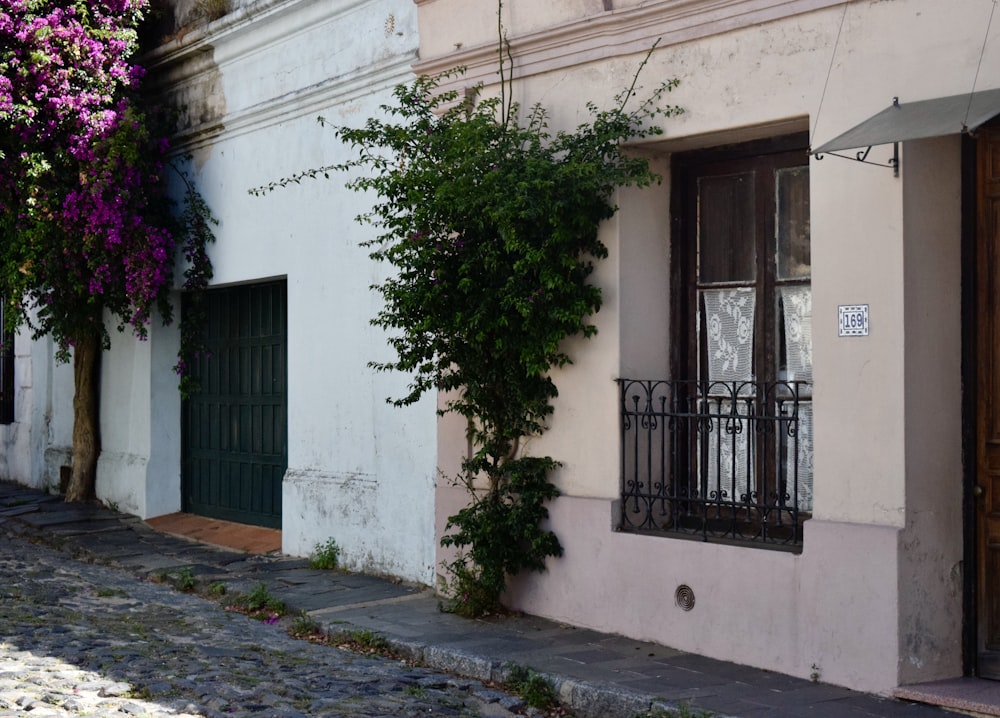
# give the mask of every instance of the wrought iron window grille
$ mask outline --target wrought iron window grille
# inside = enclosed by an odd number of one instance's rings
[[[746,381],[650,380],[619,378],[621,437],[621,498],[618,525],[622,531],[692,537],[707,541],[734,542],[801,551],[803,522],[812,511],[812,418],[811,383],[803,381]]]

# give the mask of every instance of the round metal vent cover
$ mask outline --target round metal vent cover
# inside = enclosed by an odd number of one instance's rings
[[[675,604],[686,612],[692,610],[695,604],[695,595],[693,589],[689,586],[685,584],[681,584],[676,588],[675,595]]]

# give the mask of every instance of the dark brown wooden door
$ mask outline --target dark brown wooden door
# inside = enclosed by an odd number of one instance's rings
[[[978,388],[977,433],[977,484],[974,489],[977,507],[978,573],[978,674],[983,677],[1000,679],[1000,128],[980,130],[977,145],[977,277],[978,311],[977,334]]]

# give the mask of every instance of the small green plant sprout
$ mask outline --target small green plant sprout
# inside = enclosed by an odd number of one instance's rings
[[[183,592],[192,592],[196,586],[196,581],[192,567],[186,566],[177,570],[174,577],[175,581],[174,585],[179,590]]]
[[[392,647],[388,640],[382,636],[366,629],[356,629],[358,630],[345,631],[332,638],[331,642],[339,647],[359,653],[371,655],[392,655]]]
[[[124,696],[129,699],[149,701],[153,699],[153,695],[151,689],[147,686],[138,686],[133,688],[125,693]]]
[[[340,554],[340,548],[333,538],[329,538],[325,543],[317,543],[312,554],[309,556],[309,568],[319,570],[333,570],[337,568]]]
[[[266,585],[262,582],[248,593],[236,596],[226,610],[242,613],[252,618],[271,624],[277,623],[287,610],[284,602],[270,595]]]
[[[558,706],[558,700],[554,685],[551,680],[527,667],[514,664],[509,666],[505,685],[523,699],[528,706],[541,710],[548,711]]]
[[[299,615],[294,618],[288,630],[289,635],[296,638],[312,640],[319,639],[325,639],[326,635],[322,628],[321,624],[304,610],[302,610]]]
[[[207,591],[208,595],[214,597],[222,597],[227,593],[227,589],[224,583],[217,581],[209,584]]]
[[[160,571],[151,575],[150,580],[156,583],[163,583],[168,584],[180,591],[185,592],[192,592],[196,586],[196,580],[192,568],[188,566]]]

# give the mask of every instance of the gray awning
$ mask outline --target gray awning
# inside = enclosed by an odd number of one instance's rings
[[[967,94],[906,103],[896,103],[812,151],[816,154],[910,140],[956,134],[966,131],[971,131],[1000,114],[1000,88]]]

